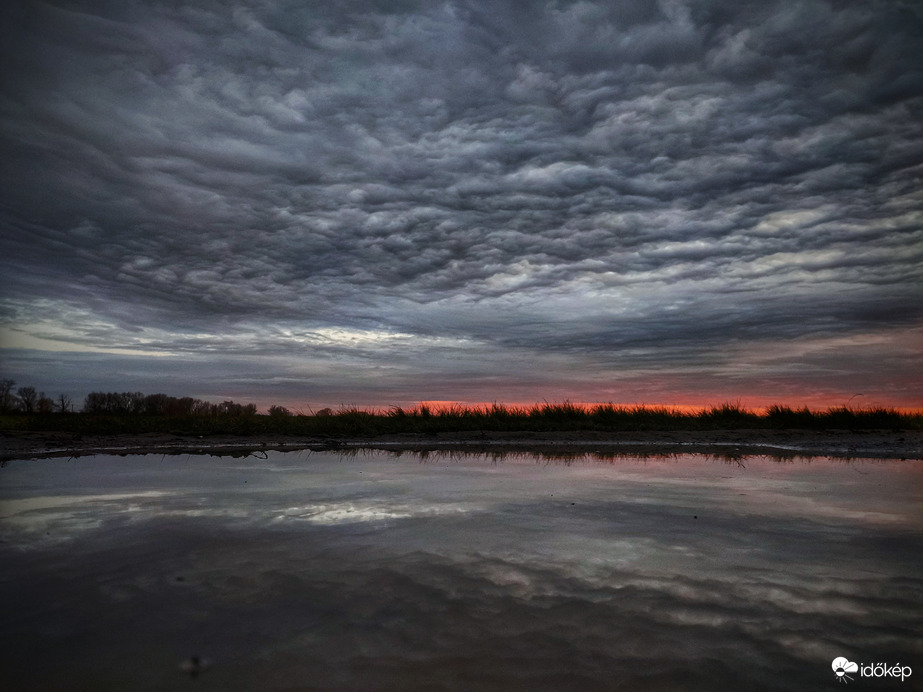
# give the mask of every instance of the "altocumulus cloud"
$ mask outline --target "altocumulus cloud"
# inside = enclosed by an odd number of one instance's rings
[[[3,370],[52,390],[61,380],[84,392],[135,376],[146,389],[199,372],[199,395],[244,394],[281,401],[399,403],[426,398],[465,400],[559,398],[666,401],[760,394],[768,399],[838,403],[859,389],[887,404],[919,405],[922,331],[923,189],[923,14],[912,2],[444,2],[135,2],[58,1],[9,3],[2,11],[2,92],[0,96]]]

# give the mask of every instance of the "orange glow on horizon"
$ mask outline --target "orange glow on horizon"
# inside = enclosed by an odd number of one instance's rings
[[[892,410],[902,414],[923,415],[923,408],[874,404],[859,405],[855,400],[848,402],[839,401],[823,405],[812,405],[801,402],[792,404],[775,401],[762,405],[753,406],[737,400],[714,400],[708,403],[694,404],[682,403],[633,402],[554,400],[528,401],[493,401],[435,400],[429,399],[410,403],[379,406],[345,405],[330,407],[335,411],[354,408],[364,411],[386,413],[390,410],[399,408],[408,413],[424,407],[435,413],[457,409],[473,411],[484,411],[497,406],[513,411],[529,411],[547,406],[557,406],[566,405],[589,411],[601,406],[612,406],[617,409],[632,409],[665,410],[676,413],[693,415],[726,405],[760,415],[764,414],[773,406],[785,407],[797,411],[806,408],[814,412],[846,408],[858,413],[865,411],[880,409]],[[295,411],[313,412],[326,407],[296,407]]]
[[[425,406],[433,411],[450,410],[454,408],[459,408],[473,410],[486,410],[496,405],[511,410],[530,410],[547,406],[560,406],[565,405],[588,411],[592,410],[600,406],[612,406],[616,408],[633,409],[637,408],[654,409],[666,409],[672,411],[687,413],[698,411],[705,407],[677,404],[596,402],[565,400],[519,401],[478,401],[474,402],[446,400],[423,400],[405,410],[412,410],[421,406]]]

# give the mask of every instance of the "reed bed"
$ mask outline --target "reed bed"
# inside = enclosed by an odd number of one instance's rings
[[[726,403],[697,410],[676,409],[662,406],[601,404],[584,405],[565,401],[560,403],[545,402],[529,406],[512,406],[495,403],[483,406],[456,405],[433,407],[423,404],[408,408],[366,409],[353,406],[294,414],[277,406],[269,416],[252,413],[217,413],[173,415],[137,413],[33,413],[11,412],[0,415],[0,432],[57,431],[83,435],[166,433],[190,435],[285,435],[330,438],[365,438],[389,435],[432,435],[480,432],[518,432],[531,433],[577,431],[619,432],[626,431],[776,430],[783,429],[818,430],[923,430],[923,413],[876,407],[862,408],[834,407],[822,410],[774,405],[758,411],[748,409],[736,403]]]

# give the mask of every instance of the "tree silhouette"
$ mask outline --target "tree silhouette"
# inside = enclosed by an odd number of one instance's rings
[[[54,400],[46,396],[44,392],[40,392],[37,402],[36,408],[39,413],[52,413],[54,409]]]
[[[34,387],[21,387],[17,389],[17,395],[19,399],[21,409],[27,413],[31,413],[35,412],[38,401],[38,395]]]
[[[64,413],[72,411],[73,405],[71,397],[67,394],[61,393],[58,397],[56,405],[59,412]]]
[[[14,397],[12,393],[12,389],[15,384],[14,380],[6,378],[2,378],[0,381],[0,411],[8,411],[12,409],[14,405]]]

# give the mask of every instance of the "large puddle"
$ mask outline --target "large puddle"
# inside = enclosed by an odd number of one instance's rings
[[[121,690],[601,690],[830,689],[840,681],[830,663],[841,655],[859,667],[848,675],[857,689],[920,689],[923,681],[923,461],[774,460],[755,456],[731,461],[704,456],[558,460],[531,456],[360,453],[267,453],[264,458],[109,456],[8,462],[0,471],[0,689]],[[862,676],[862,664],[896,663],[912,671],[910,678]]]

